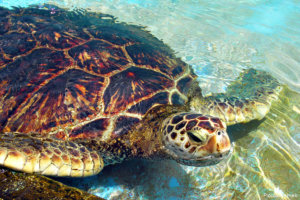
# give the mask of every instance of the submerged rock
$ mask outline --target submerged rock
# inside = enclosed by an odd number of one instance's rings
[[[22,172],[14,172],[8,169],[4,168],[0,168],[0,199],[54,199],[58,200],[63,199],[71,199],[78,200],[76,199],[95,200],[101,200],[102,198],[89,194],[86,192],[63,184],[51,179],[47,177],[37,175],[21,173]]]

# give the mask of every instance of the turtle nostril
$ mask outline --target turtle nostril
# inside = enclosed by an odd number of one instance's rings
[[[221,134],[220,130],[218,133],[219,137]]]

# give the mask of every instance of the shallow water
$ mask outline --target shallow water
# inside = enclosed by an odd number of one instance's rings
[[[98,1],[89,0],[73,1],[69,0],[59,1],[32,1],[3,0],[0,4],[7,6],[26,5],[34,3],[53,3],[60,6],[71,8],[83,8],[114,15],[121,21],[143,25],[155,35],[173,48],[182,59],[193,66],[199,77],[200,84],[205,94],[225,91],[228,84],[237,77],[243,69],[252,67],[258,69],[262,69],[269,72],[283,83],[287,85],[282,92],[279,100],[272,106],[271,111],[263,121],[229,127],[229,132],[234,142],[234,151],[231,157],[217,165],[203,168],[187,167],[171,162],[132,161],[106,168],[99,176],[77,180],[71,179],[64,179],[63,181],[105,198],[112,199],[124,198],[129,199],[278,199],[300,199],[300,168],[299,164],[300,154],[300,60],[299,56],[300,52],[300,1],[286,1],[272,0],[268,1],[256,0],[234,1],[230,0],[210,1],[146,0],[142,1],[132,0],[125,1],[107,0]]]

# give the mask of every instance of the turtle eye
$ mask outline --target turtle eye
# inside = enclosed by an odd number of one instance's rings
[[[192,141],[194,141],[198,143],[202,143],[203,142],[200,138],[193,134],[193,132],[188,131],[187,133],[189,137]]]

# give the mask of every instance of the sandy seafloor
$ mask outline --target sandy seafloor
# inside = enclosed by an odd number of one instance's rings
[[[231,0],[208,1],[150,0],[139,1],[135,0],[120,1],[114,0],[80,0],[40,1],[0,0],[0,5],[8,6],[27,5],[38,3],[53,3],[60,6],[71,8],[83,8],[114,15],[121,21],[143,25],[155,35],[173,48],[178,56],[193,66],[199,77],[200,85],[206,95],[212,92],[223,92],[231,81],[235,79],[242,70],[251,67],[268,71],[285,85],[279,99],[272,107],[270,112],[263,121],[229,127],[228,131],[233,141],[234,149],[232,156],[215,166],[200,168],[183,166],[171,161],[167,162],[163,161],[157,162],[135,160],[126,162],[105,168],[99,175],[82,179],[59,179],[66,183],[80,188],[107,199],[248,199],[300,199],[300,147],[300,20],[300,2],[296,0],[281,1],[277,0],[241,0],[237,1]]]

